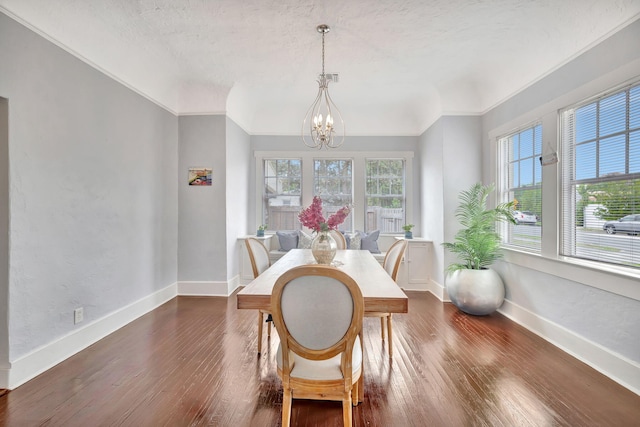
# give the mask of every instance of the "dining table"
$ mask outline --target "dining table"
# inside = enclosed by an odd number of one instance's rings
[[[368,250],[350,250],[337,250],[332,265],[345,272],[355,280],[359,287],[363,296],[365,313],[408,313],[408,297]],[[237,295],[237,309],[252,309],[271,310],[271,295],[274,284],[281,275],[292,268],[303,265],[317,264],[310,249],[292,249],[246,286]],[[358,402],[362,402],[364,395],[363,379],[365,367],[360,378]]]

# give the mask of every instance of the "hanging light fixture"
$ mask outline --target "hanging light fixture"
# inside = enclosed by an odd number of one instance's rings
[[[317,25],[317,31],[322,34],[322,72],[318,79],[319,89],[315,100],[307,112],[303,121],[302,130],[302,137],[304,142],[308,147],[320,149],[325,148],[335,148],[339,147],[343,144],[345,135],[345,126],[340,112],[333,102],[328,91],[328,85],[331,80],[325,73],[325,34],[330,31],[330,26],[324,25]]]

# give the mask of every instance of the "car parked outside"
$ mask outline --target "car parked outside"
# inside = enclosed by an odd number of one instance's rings
[[[537,218],[535,214],[529,211],[513,211],[513,216],[516,222],[516,224],[536,224],[537,220]]]
[[[603,225],[603,230],[610,234],[614,234],[617,232],[625,232],[629,234],[636,234],[640,233],[640,215],[632,214],[624,217],[617,220],[611,221],[606,221]]]

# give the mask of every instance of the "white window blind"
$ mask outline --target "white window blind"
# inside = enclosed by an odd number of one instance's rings
[[[502,226],[503,244],[532,252],[541,252],[541,236],[542,224],[541,220],[542,208],[542,167],[540,161],[542,150],[542,127],[539,123],[499,139],[500,165],[500,174],[499,197],[501,202],[514,202],[514,217],[517,223]]]
[[[367,159],[366,164],[366,180],[365,199],[366,203],[365,230],[369,232],[379,229],[383,233],[402,233],[402,227],[405,223],[405,161],[401,159]]]
[[[640,268],[640,166],[640,85],[635,85],[568,108],[561,113],[563,158],[562,165],[562,235],[561,254],[568,256]]]
[[[301,196],[302,180],[301,175],[302,165],[301,159],[264,159],[263,211],[263,224],[267,224],[268,230],[296,230],[301,228],[298,218],[298,214],[301,210]]]

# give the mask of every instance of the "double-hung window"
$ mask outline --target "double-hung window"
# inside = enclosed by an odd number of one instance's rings
[[[640,84],[636,83],[626,88],[568,108],[561,113],[561,134],[563,151],[562,170],[562,233],[561,252],[566,256],[636,267],[640,266],[640,178]]]
[[[366,159],[365,229],[367,233],[378,229],[383,233],[398,233],[402,231],[402,227],[405,223],[405,159]]]
[[[353,204],[353,188],[352,181],[353,163],[351,159],[314,159],[314,196],[319,196],[323,202],[323,215],[326,219],[344,206]],[[350,214],[347,218],[338,228],[342,231],[352,231],[353,225],[352,215]]]
[[[536,124],[512,134],[499,138],[500,156],[500,174],[499,197],[501,202],[514,202],[514,217],[516,224],[510,224],[502,227],[503,241],[505,245],[532,252],[541,252],[542,172],[540,158],[542,150],[542,124]]]
[[[263,203],[263,224],[266,224],[269,230],[292,230],[301,229],[297,214],[302,210],[301,195],[302,164],[301,159],[264,159],[264,165]]]
[[[280,230],[301,230],[298,214],[304,208],[310,205],[314,196],[320,196],[323,202],[323,213],[326,219],[345,205],[352,205],[352,212],[339,227],[340,231],[348,232],[361,231],[371,232],[377,230],[384,234],[401,234],[404,223],[412,221],[413,204],[412,151],[345,151],[337,152],[303,150],[305,151],[255,151],[256,165],[255,224],[266,224],[270,233]]]

